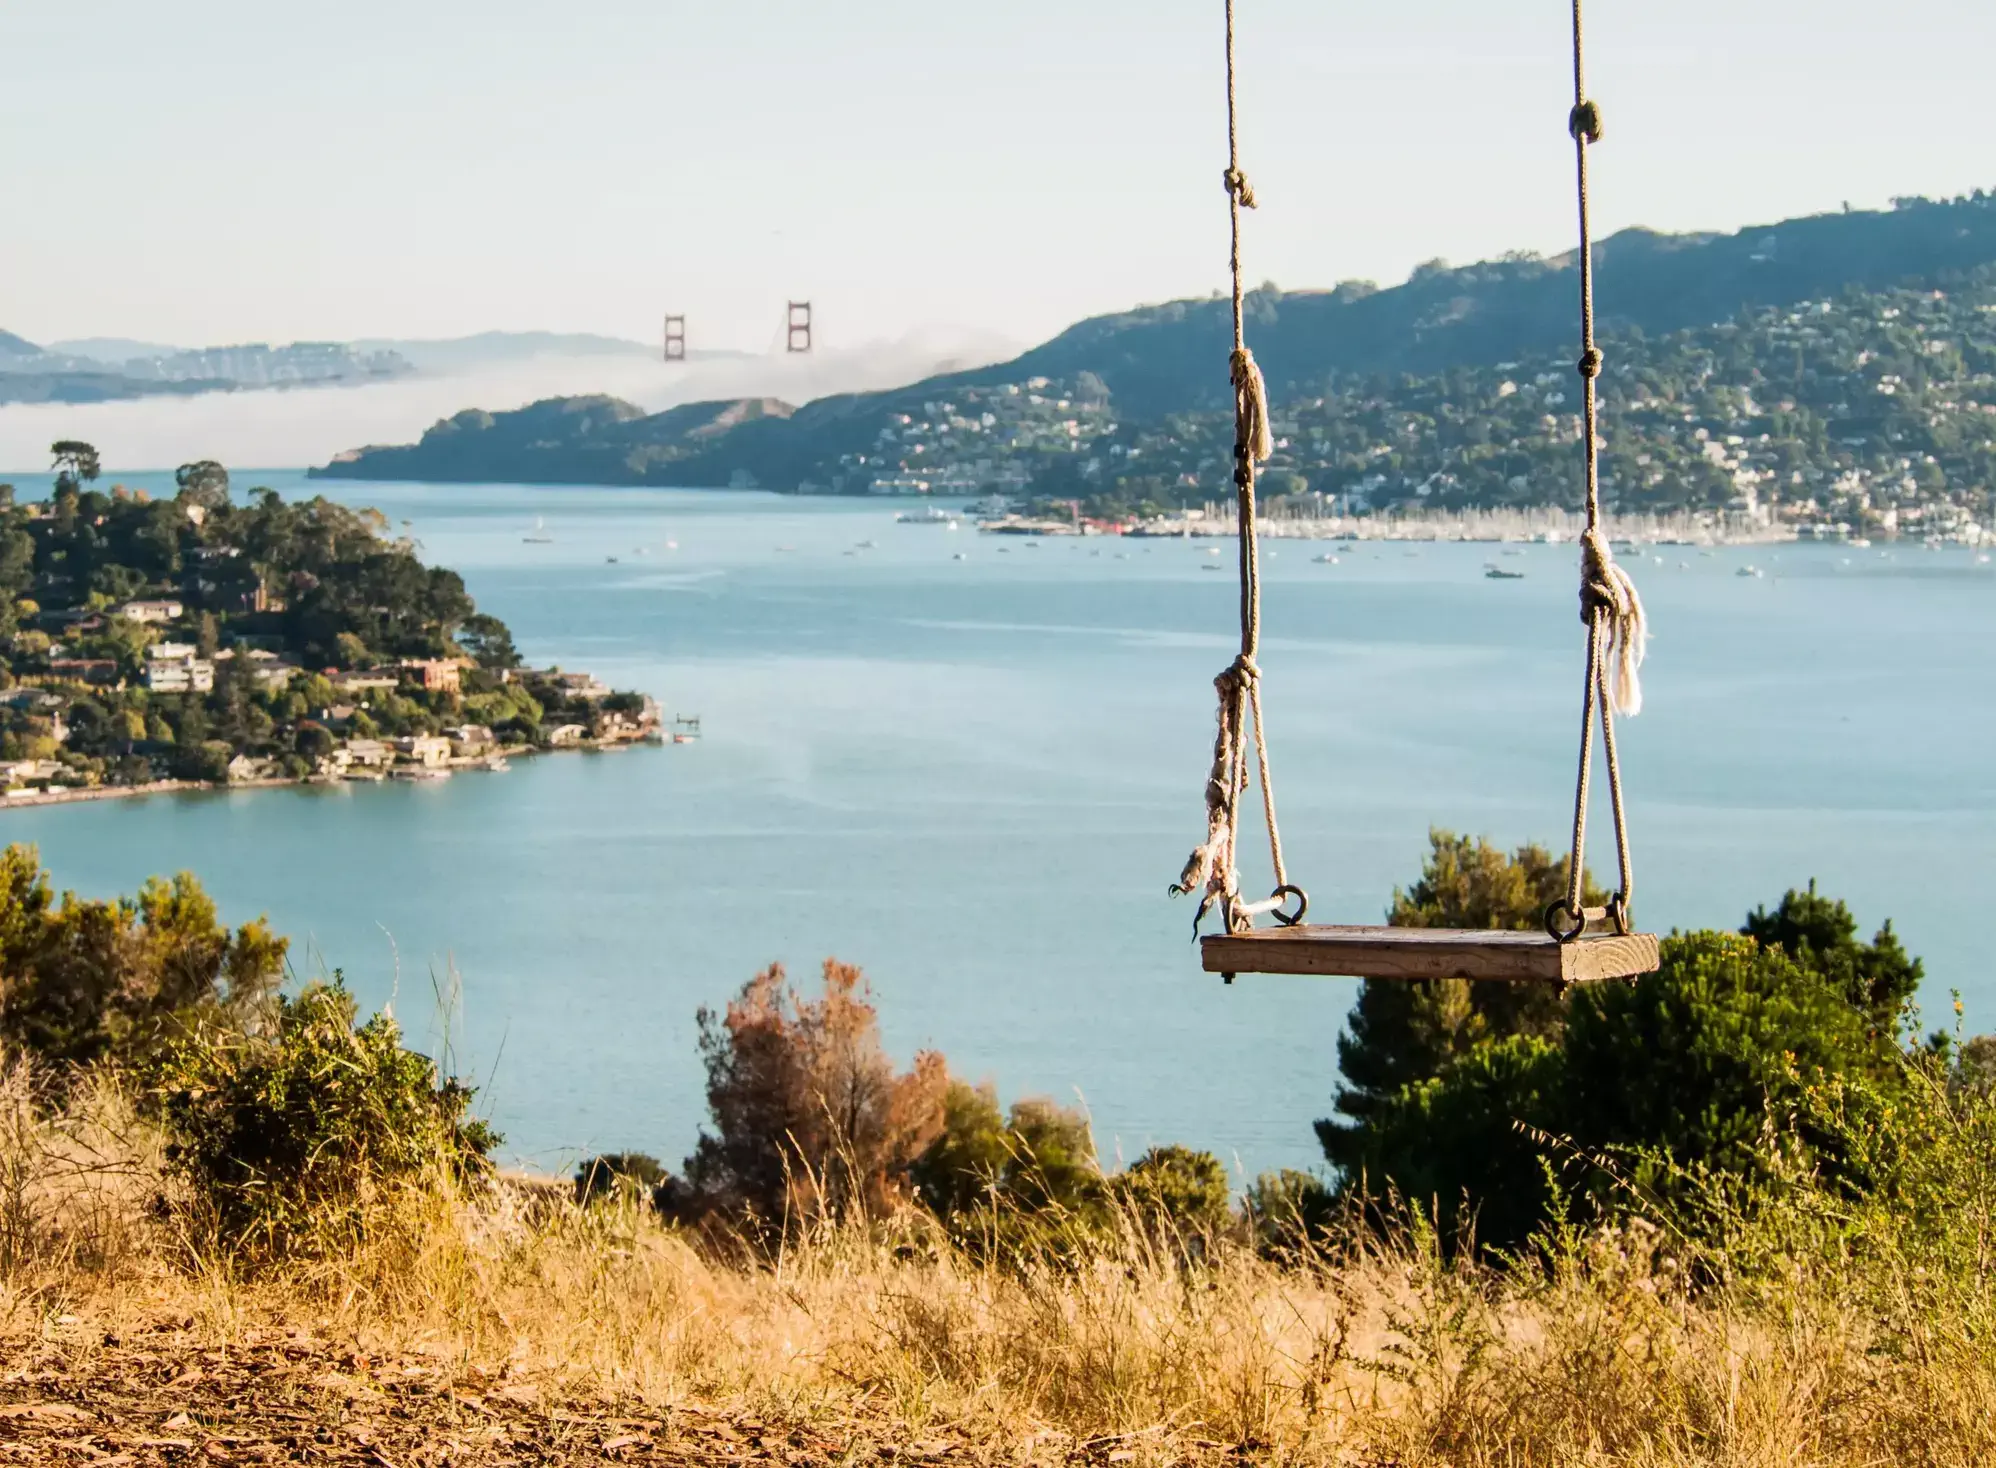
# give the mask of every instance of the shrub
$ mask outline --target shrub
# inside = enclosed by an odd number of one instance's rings
[[[1223,1230],[1231,1221],[1231,1190],[1224,1164],[1213,1153],[1172,1144],[1152,1148],[1112,1181],[1115,1194],[1144,1221],[1164,1224],[1182,1237],[1211,1236]]]
[[[645,1152],[603,1154],[586,1159],[578,1166],[574,1179],[576,1203],[582,1206],[620,1196],[641,1195],[649,1199],[672,1182],[668,1170],[655,1158]]]
[[[789,1220],[889,1210],[907,1195],[909,1168],[941,1131],[948,1077],[941,1055],[924,1051],[908,1072],[897,1074],[880,1044],[877,1020],[859,969],[827,958],[822,968],[822,997],[805,1001],[792,989],[780,964],[752,978],[720,1015],[703,1008],[698,1016],[711,1123],[686,1161],[687,1209],[732,1216],[765,1236]]]
[[[466,1185],[487,1178],[498,1136],[468,1114],[473,1092],[453,1078],[440,1078],[431,1060],[403,1048],[398,1025],[384,1014],[357,1024],[357,1004],[337,974],[332,984],[311,984],[294,999],[281,999],[273,1033],[262,1037],[206,1028],[180,1044],[165,1066],[164,1110],[172,1138],[169,1162],[188,1187],[198,1220],[250,1263],[292,1254],[336,1254],[358,1242],[381,1207],[424,1184]]]
[[[1625,1206],[1627,1197],[1587,1164],[1600,1160],[1647,1194],[1691,1173],[1749,1180],[1763,1170],[1767,1138],[1787,1126],[1807,1087],[1846,1077],[1886,1084],[1897,1068],[1895,1053],[1825,977],[1739,934],[1701,932],[1664,939],[1660,969],[1628,984],[1591,985],[1576,991],[1560,1039],[1520,1036],[1482,1043],[1432,1079],[1406,1086],[1357,1130],[1359,1169],[1346,1180],[1372,1194],[1390,1192],[1433,1213],[1447,1236],[1463,1230],[1473,1215],[1475,1236],[1484,1246],[1515,1248],[1546,1222],[1557,1199],[1547,1173],[1565,1168],[1573,1186],[1594,1205]],[[1845,1161],[1836,1138],[1802,1127],[1813,1165],[1839,1170]]]
[[[1064,1250],[1078,1238],[1110,1223],[1111,1189],[1101,1170],[1088,1121],[1083,1113],[1042,1098],[1023,1098],[1004,1114],[991,1086],[973,1087],[955,1080],[946,1091],[941,1132],[909,1169],[916,1196],[943,1224],[954,1239],[980,1253],[1019,1254]]]
[[[1639,1149],[1728,1171],[1752,1170],[1768,1130],[1783,1124],[1805,1088],[1829,1078],[1863,1075],[1886,1081],[1898,1072],[1896,1051],[1872,1030],[1866,1015],[1848,1002],[1841,984],[1746,936],[1708,932],[1668,937],[1660,969],[1629,984],[1590,986],[1575,996],[1563,1051],[1564,1129],[1585,1149]],[[1821,1137],[1816,1153],[1833,1164],[1839,1150]]]
[[[1358,1201],[1412,1205],[1430,1218],[1444,1241],[1472,1235],[1485,1245],[1509,1249],[1521,1243],[1545,1221],[1552,1198],[1537,1130],[1556,1128],[1563,1118],[1560,1108],[1561,1054],[1554,1042],[1527,1034],[1482,1043],[1438,1076],[1408,1086],[1375,1113],[1359,1137],[1364,1145],[1346,1182]]]
[[[86,901],[65,893],[58,904],[32,847],[13,846],[0,853],[0,1041],[49,1061],[72,1064],[145,1058],[164,1037],[198,1020],[225,1020],[253,1027],[263,1019],[282,973],[287,944],[259,920],[230,931],[219,923],[214,903],[190,874],[147,881],[134,900]]]
[[[1327,1234],[1338,1209],[1333,1190],[1317,1176],[1294,1168],[1261,1174],[1248,1190],[1244,1200],[1244,1211],[1258,1249],[1265,1257],[1294,1259]]]

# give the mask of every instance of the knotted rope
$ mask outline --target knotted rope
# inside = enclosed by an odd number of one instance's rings
[[[1611,908],[1618,925],[1626,925],[1633,880],[1614,728],[1614,714],[1636,715],[1642,706],[1638,673],[1648,638],[1647,618],[1632,579],[1615,561],[1601,526],[1597,381],[1604,362],[1595,338],[1588,152],[1604,135],[1600,108],[1585,93],[1582,0],[1571,0],[1575,102],[1568,116],[1568,130],[1575,144],[1578,206],[1581,355],[1576,367],[1583,383],[1585,529],[1581,538],[1580,616],[1589,630],[1581,744],[1576,785],[1568,895],[1547,914],[1547,926],[1563,939],[1578,936],[1586,924],[1582,908],[1594,722],[1598,713],[1610,790],[1621,885]]]
[[[1229,161],[1222,178],[1229,199],[1233,342],[1229,363],[1236,417],[1234,482],[1237,494],[1240,586],[1240,652],[1215,680],[1219,707],[1213,761],[1206,787],[1207,837],[1192,853],[1171,890],[1175,896],[1202,892],[1194,927],[1217,902],[1229,932],[1247,928],[1253,915],[1239,904],[1238,840],[1240,799],[1249,783],[1247,744],[1252,737],[1277,893],[1289,889],[1276,814],[1260,693],[1260,598],[1254,469],[1274,451],[1265,382],[1244,337],[1244,279],[1241,261],[1241,210],[1257,207],[1254,192],[1239,164],[1233,0],[1226,0],[1226,71]]]
[[[1645,609],[1630,576],[1614,559],[1606,537],[1596,528],[1589,528],[1581,537],[1582,557],[1581,620],[1591,628],[1599,614],[1606,622],[1606,650],[1609,655],[1608,705],[1615,713],[1630,717],[1640,713],[1643,702],[1638,671],[1645,655],[1648,632]]]

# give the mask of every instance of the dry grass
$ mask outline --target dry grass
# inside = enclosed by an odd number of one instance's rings
[[[482,1202],[429,1193],[377,1227],[363,1253],[258,1278],[234,1278],[162,1211],[159,1147],[109,1087],[90,1092],[55,1119],[36,1115],[22,1074],[8,1073],[0,1095],[0,1461],[343,1461],[367,1463],[857,1461],[960,1458],[968,1461],[1150,1463],[1227,1460],[1387,1465],[1985,1464],[1996,1460],[1996,1347],[1965,1319],[1925,1319],[1893,1289],[1858,1288],[1838,1269],[1799,1259],[1780,1290],[1688,1292],[1643,1231],[1575,1239],[1546,1266],[1502,1272],[1453,1264],[1421,1233],[1283,1267],[1222,1239],[1192,1268],[1129,1227],[1066,1262],[1007,1268],[977,1262],[918,1227],[827,1226],[760,1267],[723,1261],[630,1207],[572,1208],[561,1191],[509,1185]]]

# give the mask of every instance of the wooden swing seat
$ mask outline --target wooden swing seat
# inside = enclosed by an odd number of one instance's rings
[[[1658,938],[1650,934],[1590,933],[1563,944],[1543,931],[1523,931],[1299,924],[1208,935],[1201,939],[1202,969],[1230,977],[1237,973],[1343,976],[1392,980],[1455,978],[1504,981],[1548,980],[1573,983],[1632,977],[1659,968]]]

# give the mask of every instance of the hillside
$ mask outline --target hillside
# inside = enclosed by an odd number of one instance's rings
[[[1599,247],[1611,496],[1656,509],[1727,507],[1884,525],[1895,507],[1951,525],[1985,515],[1992,467],[1989,403],[1996,403],[1996,200],[1981,197],[1795,220],[1721,236],[1624,231]],[[1009,362],[885,392],[826,397],[794,410],[706,402],[651,416],[611,399],[550,400],[513,413],[456,415],[409,448],[360,450],[315,473],[356,478],[761,486],[812,493],[1024,491],[1091,498],[1107,508],[1194,503],[1224,494],[1231,427],[1225,394],[1226,302],[1215,300],[1156,306],[1085,322]],[[1515,256],[1464,268],[1425,267],[1391,290],[1349,283],[1329,292],[1253,292],[1250,337],[1270,380],[1278,426],[1277,485],[1350,497],[1375,507],[1563,503],[1572,499],[1574,259]]]
[[[684,482],[676,470],[683,464],[710,459],[720,442],[747,423],[783,421],[795,411],[789,404],[766,398],[687,404],[650,416],[632,404],[605,395],[544,400],[522,409],[497,414],[471,408],[435,424],[416,445],[357,449],[310,473],[315,477],[540,483],[638,484]]]

